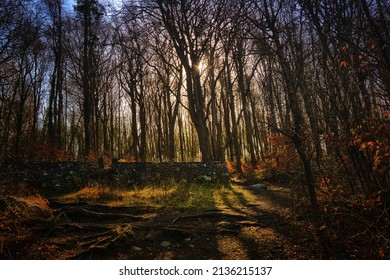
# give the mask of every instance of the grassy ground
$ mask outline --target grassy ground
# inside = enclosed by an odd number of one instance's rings
[[[186,210],[191,211],[195,209],[200,210],[215,208],[215,196],[219,193],[228,191],[227,187],[215,184],[180,184],[172,182],[166,183],[153,186],[133,187],[128,189],[122,188],[112,188],[100,185],[87,186],[76,192],[60,197],[60,201],[67,202],[82,202],[97,203],[111,206],[134,207],[150,207],[175,210]]]
[[[87,186],[76,192],[48,201],[43,197],[29,193],[12,196],[6,195],[0,196],[8,206],[1,218],[0,225],[0,258],[25,259],[71,259],[75,258],[112,259],[310,259],[319,257],[315,237],[309,225],[297,219],[293,213],[298,205],[291,189],[268,185],[268,190],[256,191],[250,188],[236,185],[225,186],[216,184],[180,184],[168,182],[163,184],[128,189],[122,188],[111,188],[100,185]]]

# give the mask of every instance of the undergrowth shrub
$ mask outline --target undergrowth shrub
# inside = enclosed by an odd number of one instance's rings
[[[265,180],[269,182],[281,184],[288,184],[297,180],[301,180],[304,176],[299,157],[291,140],[283,135],[273,134],[269,136],[268,142],[270,147],[270,151],[264,155],[262,159],[258,161],[257,165],[253,166],[245,160],[241,161],[242,174],[237,171],[237,165],[236,161],[228,161],[227,166],[230,176],[234,178],[238,178],[249,183],[253,182],[254,183],[260,180]]]
[[[357,125],[347,131],[337,134],[331,133],[325,136],[327,152],[318,169],[317,176],[318,194],[323,210],[324,216],[338,240],[344,245],[347,251],[345,257],[362,258],[390,258],[390,206],[390,115],[386,115],[382,118],[364,119]]]

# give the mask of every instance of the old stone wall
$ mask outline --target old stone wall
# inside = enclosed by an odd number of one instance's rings
[[[224,184],[229,184],[229,174],[225,163],[221,163],[179,162],[152,163],[132,162],[119,162],[113,161],[112,168],[116,180],[121,184],[127,185],[155,183],[171,180],[178,182],[188,183],[193,182],[201,183],[214,182]]]
[[[23,185],[31,189],[43,193],[48,196],[65,194],[71,192],[100,179],[103,169],[99,168],[98,164],[77,162],[13,162],[4,164],[0,168],[0,185],[4,185],[6,187],[13,187]]]
[[[9,187],[13,187],[22,184],[29,188],[36,190],[48,196],[62,195],[79,189],[84,186],[98,183],[115,186],[131,187],[137,185],[155,184],[169,180],[184,183],[198,182],[201,183],[214,183],[229,184],[229,176],[225,163],[163,163],[119,162],[114,159],[110,168],[103,168],[96,163],[68,162],[19,162],[5,163],[0,166],[0,186]]]

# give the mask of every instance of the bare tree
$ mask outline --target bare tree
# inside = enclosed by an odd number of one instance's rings
[[[94,90],[92,82],[97,78],[93,76],[94,72],[94,47],[97,43],[98,38],[96,32],[97,27],[96,25],[103,14],[103,8],[97,0],[78,0],[75,8],[78,13],[80,13],[83,30],[83,71],[82,75],[83,85],[83,107],[85,142],[84,154],[89,157],[92,146],[93,121],[92,117],[93,109],[93,90]]]
[[[64,66],[63,43],[64,45],[63,36],[63,13],[62,8],[63,4],[63,0],[45,0],[43,1],[46,8],[47,12],[51,21],[51,25],[47,27],[47,35],[49,39],[51,52],[52,52],[54,62],[53,67],[53,71],[51,76],[50,87],[47,122],[48,122],[48,139],[51,145],[53,145],[57,148],[62,149],[62,142],[61,135],[62,137],[63,111],[63,94]]]
[[[220,25],[223,18],[223,9],[224,1],[218,1],[211,3],[208,1],[183,1],[175,2],[158,0],[156,2],[159,13],[159,18],[166,29],[173,43],[174,47],[186,73],[186,87],[188,99],[188,108],[193,122],[197,132],[202,157],[202,161],[212,161],[212,155],[210,145],[210,133],[207,125],[206,104],[204,92],[202,92],[202,86],[199,66],[206,52],[212,35]]]

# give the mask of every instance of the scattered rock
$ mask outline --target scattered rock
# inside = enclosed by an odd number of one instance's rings
[[[158,239],[160,238],[162,234],[161,231],[155,230],[153,229],[149,231],[145,237],[145,240],[153,241]]]
[[[134,247],[133,245],[132,250],[140,252],[138,251],[142,251],[142,248],[135,246]]]
[[[209,176],[205,176],[207,175],[203,176],[200,176],[199,179],[201,181],[208,182],[212,181],[212,178]]]
[[[162,241],[160,244],[161,247],[169,247],[171,244],[171,242],[167,241]]]

